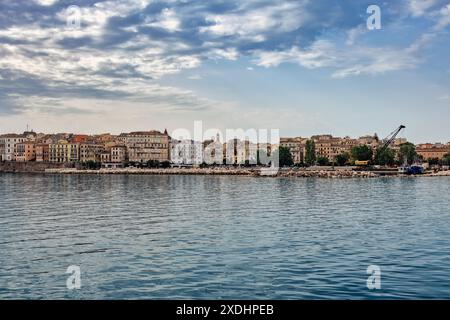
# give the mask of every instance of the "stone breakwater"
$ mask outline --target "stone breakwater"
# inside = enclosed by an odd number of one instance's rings
[[[380,176],[373,172],[368,171],[364,171],[338,170],[340,171],[316,170],[311,171],[309,170],[290,170],[286,171],[281,171],[278,176],[285,177],[308,177],[331,178],[372,178]]]
[[[435,177],[436,176],[450,176],[450,170],[446,170],[448,171],[441,171],[429,174],[429,176]]]
[[[138,169],[134,168],[112,169],[88,170],[79,170],[72,168],[60,168],[58,169],[48,169],[44,172],[51,174],[120,174],[143,175],[226,175],[249,176],[261,176],[261,170],[258,168],[178,168],[156,169]],[[367,171],[337,170],[336,171],[324,170],[298,170],[292,169],[286,170],[284,169],[271,176],[286,177],[307,177],[330,178],[369,178],[378,177],[379,175],[375,173]]]
[[[161,169],[163,168],[145,169],[130,168],[112,169],[86,170],[67,169],[49,169],[45,170],[46,173],[63,174],[119,174],[142,175],[232,175],[255,176],[260,171],[255,169],[233,168],[169,168]]]
[[[0,173],[4,172],[5,173],[42,173],[49,169],[60,169],[74,166],[72,164],[60,163],[55,163],[33,162],[0,162]]]

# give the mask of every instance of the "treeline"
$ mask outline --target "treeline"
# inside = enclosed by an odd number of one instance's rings
[[[304,162],[300,163],[294,163],[293,156],[288,147],[279,147],[279,160],[280,166],[314,166],[312,165],[327,166],[334,165],[339,166],[354,165],[356,161],[367,161],[373,165],[390,166],[408,164],[410,165],[418,161],[425,161],[416,151],[415,145],[409,142],[401,145],[398,152],[390,148],[378,148],[374,153],[372,148],[366,145],[362,145],[353,147],[350,152],[341,153],[332,159],[322,156],[316,156],[315,142],[312,140],[307,140],[305,149]],[[444,156],[444,159],[433,159],[427,160],[430,165],[450,165],[450,153]]]

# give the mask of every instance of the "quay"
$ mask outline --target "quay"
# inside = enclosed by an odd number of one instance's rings
[[[46,169],[45,174],[117,174],[140,175],[219,175],[263,177],[260,168],[242,168],[218,167],[216,168],[160,168],[156,169],[146,168],[142,169],[134,168],[103,169],[95,170],[81,170],[73,168],[66,168]],[[402,176],[392,170],[384,172],[369,171],[339,170],[326,170],[288,169],[279,169],[278,174],[273,174],[272,177],[301,177],[306,178],[310,177],[321,178],[374,178],[382,176]],[[442,171],[437,173],[426,173],[419,176],[450,176],[450,171]]]

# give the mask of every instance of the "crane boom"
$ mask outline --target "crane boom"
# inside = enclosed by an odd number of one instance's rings
[[[404,125],[400,125],[399,127],[390,134],[383,140],[384,142],[380,149],[379,148],[378,153],[384,152],[392,143],[400,132],[402,130],[406,128]]]

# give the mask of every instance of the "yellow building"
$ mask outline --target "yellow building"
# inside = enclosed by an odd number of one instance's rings
[[[79,162],[79,144],[70,143],[66,140],[62,140],[55,144],[50,144],[49,149],[49,154],[50,162],[56,162],[60,163],[65,162]]]

